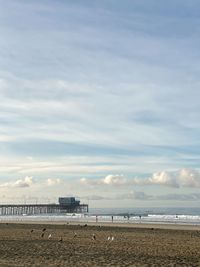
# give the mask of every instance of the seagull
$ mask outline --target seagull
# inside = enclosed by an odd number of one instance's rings
[[[111,238],[109,235],[107,238],[108,242]]]
[[[34,231],[33,228],[30,232],[32,233]]]
[[[44,233],[42,233],[41,235],[42,239],[44,237]]]
[[[96,240],[96,235],[94,233],[92,236],[93,241],[94,240]]]
[[[74,236],[74,238],[77,237],[77,233],[75,231]]]
[[[59,241],[59,242],[63,242],[62,236]]]
[[[112,236],[111,239],[111,241],[114,241],[114,236]]]
[[[46,228],[42,228],[44,229],[41,231],[45,232],[46,230]]]
[[[52,235],[53,234],[49,234],[48,239],[51,239]]]

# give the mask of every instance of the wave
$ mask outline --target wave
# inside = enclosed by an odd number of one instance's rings
[[[156,223],[177,224],[181,224],[196,225],[200,224],[200,215],[181,215],[159,214],[155,214],[135,215],[103,215],[81,214],[76,214],[68,214],[62,215],[58,214],[40,215],[27,215],[25,214],[21,216],[0,216],[0,222],[11,222],[13,221],[26,222],[30,221],[47,222],[76,222],[93,223],[97,222],[108,223],[112,222],[113,223],[131,223],[135,224],[140,223]]]

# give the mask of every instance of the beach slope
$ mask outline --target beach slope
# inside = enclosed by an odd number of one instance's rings
[[[130,227],[104,226],[72,225],[68,224],[64,225],[28,224],[0,223],[0,267],[13,266],[46,266],[50,267],[57,266],[81,266],[79,267],[111,266],[200,266],[200,231],[194,230],[172,229],[163,229],[151,227],[146,228],[140,227]]]

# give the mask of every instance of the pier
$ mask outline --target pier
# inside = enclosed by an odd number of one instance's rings
[[[88,211],[88,205],[86,204],[80,204],[80,201],[75,200],[75,198],[59,198],[59,204],[12,204],[0,205],[0,216],[11,215],[27,215],[46,214],[50,214],[57,213],[55,214],[64,213],[87,213]]]

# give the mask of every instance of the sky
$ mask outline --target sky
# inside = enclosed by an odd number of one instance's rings
[[[65,0],[27,0],[0,0],[0,172],[0,203],[43,203],[56,202],[59,196],[76,196],[92,207],[163,207],[198,207],[200,203],[200,123],[200,107],[199,103],[200,69],[200,3],[196,0],[171,0],[167,1],[147,0],[127,0],[123,1],[109,0]]]

